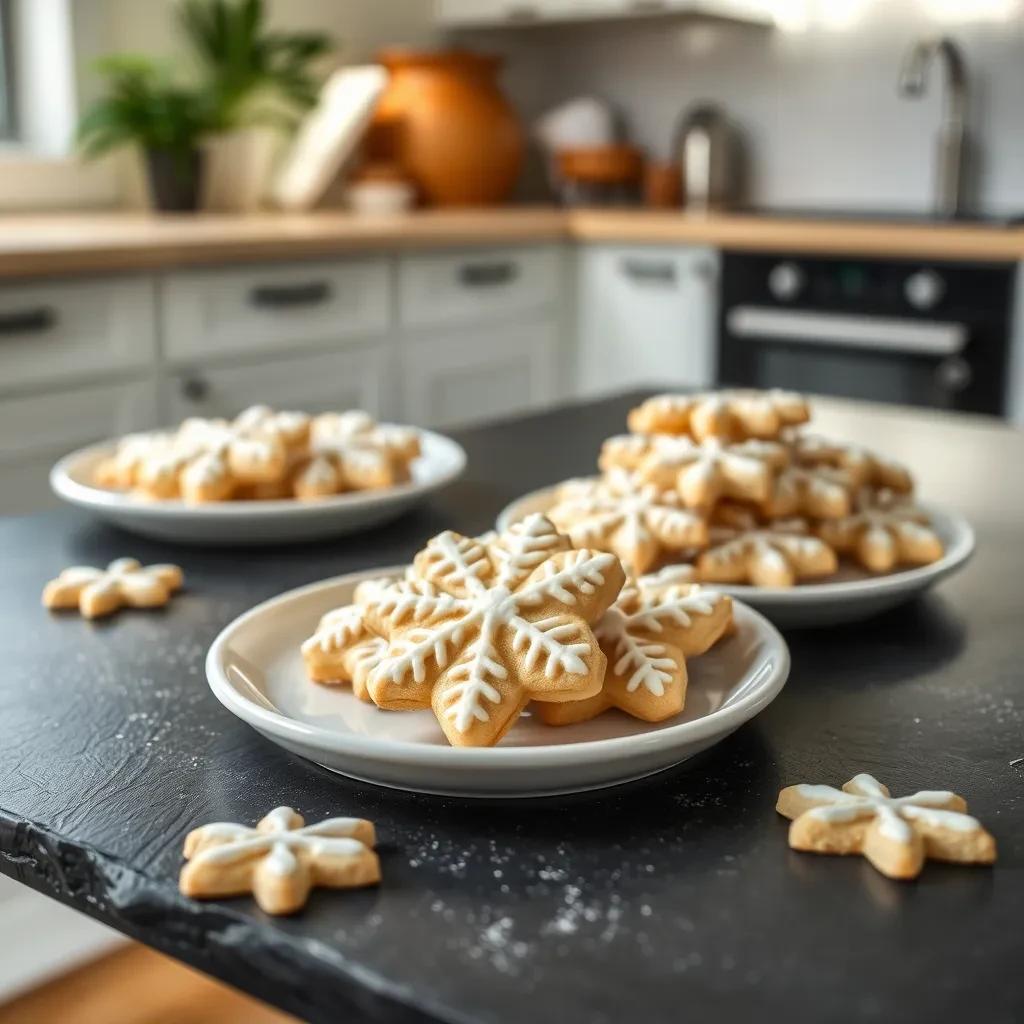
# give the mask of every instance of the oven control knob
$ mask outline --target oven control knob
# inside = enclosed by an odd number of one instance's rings
[[[803,288],[805,281],[805,275],[800,266],[792,262],[784,262],[775,265],[768,274],[768,286],[771,293],[776,299],[783,301],[790,301],[796,298]]]
[[[904,294],[910,305],[919,310],[929,310],[934,308],[943,297],[946,287],[943,279],[936,271],[926,269],[917,271],[909,276],[904,283]]]

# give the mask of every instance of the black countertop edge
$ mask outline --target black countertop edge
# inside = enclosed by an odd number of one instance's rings
[[[413,994],[346,960],[334,949],[316,940],[296,940],[218,902],[199,902],[179,895],[170,885],[158,885],[117,858],[111,857],[85,844],[71,843],[44,827],[0,808],[0,872],[35,890],[93,918],[138,941],[314,1024],[334,1024],[343,1019],[394,1024],[432,1023],[465,1024],[466,1018],[438,1007],[415,1005]],[[322,1003],[323,993],[330,993],[331,1005]],[[152,919],[160,919],[160,929],[151,928]]]

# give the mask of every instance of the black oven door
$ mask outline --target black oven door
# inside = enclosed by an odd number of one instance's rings
[[[845,397],[936,408],[1000,412],[1001,396],[993,394],[971,364],[971,352],[977,348],[968,326],[958,322],[879,317],[754,305],[737,305],[725,310],[719,357],[719,377],[726,383],[762,388],[777,387]]]

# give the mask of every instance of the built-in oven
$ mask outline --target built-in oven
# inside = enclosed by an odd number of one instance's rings
[[[1005,415],[1007,408],[1006,381],[1013,298],[1014,264],[1004,263],[923,262],[760,253],[727,252],[722,262],[718,370],[720,382],[753,387],[778,387],[912,405]]]

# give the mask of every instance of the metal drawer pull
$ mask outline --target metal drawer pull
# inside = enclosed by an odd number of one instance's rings
[[[44,331],[53,327],[57,321],[56,311],[49,307],[39,307],[7,313],[0,313],[0,334],[13,334]]]
[[[266,285],[254,287],[250,293],[250,300],[254,305],[272,308],[286,308],[324,303],[331,296],[331,286],[326,282],[320,281],[294,285]]]
[[[768,307],[739,306],[731,309],[727,317],[727,327],[732,334],[756,343],[785,340],[826,347],[850,347],[900,353],[940,356],[956,355],[964,349],[968,341],[966,325],[953,322],[929,321],[910,321],[902,319],[826,313],[804,313],[778,310]]]
[[[622,272],[628,277],[637,282],[643,283],[666,284],[675,284],[677,279],[676,265],[669,261],[656,261],[631,258],[624,258],[620,264]]]
[[[458,273],[459,280],[462,284],[470,287],[499,285],[509,283],[516,279],[518,275],[518,266],[511,261],[465,264],[460,267]]]

